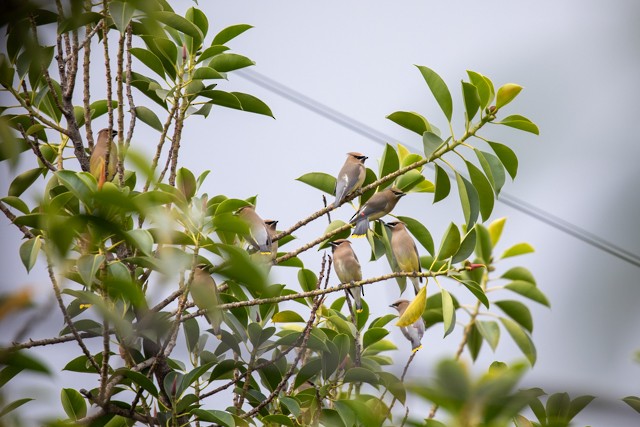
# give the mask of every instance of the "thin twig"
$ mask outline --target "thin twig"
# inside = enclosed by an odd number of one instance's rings
[[[24,237],[31,238],[35,237],[35,235],[26,227],[22,225],[15,224],[16,217],[2,201],[0,201],[0,209],[11,222],[12,223],[17,226],[22,233],[23,233]]]

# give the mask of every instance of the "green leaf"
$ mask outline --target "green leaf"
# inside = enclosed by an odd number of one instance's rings
[[[398,170],[400,165],[398,155],[394,147],[387,143],[381,159],[380,164],[379,175],[381,178],[394,172]],[[381,189],[390,185],[391,185],[391,181],[388,182],[380,186]]]
[[[165,75],[164,68],[162,62],[152,51],[147,49],[139,48],[132,47],[130,50],[131,54],[143,63],[147,67],[158,75],[163,79]]]
[[[426,118],[416,112],[398,111],[387,116],[386,118],[405,128],[410,130],[420,135],[424,135],[424,132],[432,130],[430,125]]]
[[[530,312],[526,305],[518,301],[510,300],[503,300],[494,302],[505,314],[515,321],[520,325],[526,329],[531,333],[533,329],[533,320]]]
[[[510,148],[505,145],[495,142],[488,142],[491,147],[504,166],[507,171],[513,180],[517,174],[518,164],[518,160],[516,155]]]
[[[188,201],[195,195],[197,186],[195,177],[193,173],[189,170],[181,166],[178,171],[176,177],[176,186],[185,197]]]
[[[451,295],[445,289],[441,289],[442,303],[443,316],[444,332],[444,338],[453,331],[455,327],[456,320],[456,316],[455,309]],[[427,288],[425,287],[420,290]]]
[[[61,399],[63,408],[67,416],[73,420],[78,420],[86,416],[87,410],[86,403],[84,399],[80,393],[74,389],[68,388],[63,388],[61,392]]]
[[[303,366],[301,367],[296,376],[294,384],[294,388],[297,388],[308,380],[312,378],[320,372],[322,368],[322,359],[312,359]]]
[[[303,317],[295,311],[289,310],[284,310],[286,311],[281,311],[273,315],[272,322],[277,323],[288,323],[297,322],[304,323],[305,321]]]
[[[140,119],[141,121],[157,131],[162,132],[163,128],[162,124],[156,114],[150,109],[146,107],[142,106],[136,106],[135,109],[136,117]]]
[[[36,236],[27,240],[20,246],[19,253],[22,262],[28,272],[32,269],[35,264],[38,255],[42,245],[40,236]]]
[[[502,217],[493,221],[488,227],[489,236],[490,236],[491,245],[494,247],[498,242],[500,238],[506,221],[506,217]]]
[[[360,383],[365,382],[375,386],[379,383],[378,378],[376,374],[370,370],[362,367],[352,367],[346,371],[344,378],[344,382],[351,383]]]
[[[387,329],[380,327],[373,327],[375,328],[370,328],[364,333],[363,338],[363,347],[365,349],[376,342],[380,341],[383,338],[389,334],[389,332]]]
[[[42,168],[34,168],[26,171],[17,176],[10,184],[8,192],[8,196],[18,197],[31,186],[46,169]]]
[[[480,104],[480,108],[484,109],[488,106],[492,99],[491,91],[492,90],[487,82],[484,77],[480,74],[473,71],[467,70],[467,74],[471,82],[476,88],[478,93]]]
[[[433,203],[437,203],[445,198],[449,195],[451,186],[449,178],[447,172],[442,168],[439,165],[435,164],[435,169],[436,173],[435,178],[435,187],[434,198]]]
[[[517,293],[523,296],[539,303],[548,307],[550,307],[549,301],[545,295],[533,284],[529,282],[517,280],[505,285],[505,288]]]
[[[505,171],[504,167],[498,157],[493,154],[475,149],[474,151],[483,170],[494,190],[495,195],[498,196],[506,180]]]
[[[214,38],[211,45],[223,45],[234,38],[248,30],[254,27],[247,24],[237,24],[228,27],[220,31]]]
[[[128,239],[135,247],[141,251],[146,255],[150,256],[152,254],[153,244],[154,244],[153,237],[149,231],[145,229],[135,229],[127,232]]]
[[[190,7],[186,12],[185,17],[191,22],[197,26],[204,38],[207,34],[208,30],[209,23],[208,25],[208,20],[205,14],[200,10],[194,7]]]
[[[520,92],[523,88],[519,85],[511,83],[508,83],[499,88],[497,93],[496,100],[496,108],[499,109],[511,102]]]
[[[291,418],[281,414],[273,414],[262,417],[261,421],[267,425],[274,424],[280,426],[287,426],[294,427],[294,424]]]
[[[298,271],[298,280],[301,286],[302,290],[306,292],[308,291],[315,290],[317,285],[317,281],[318,281],[317,277],[313,271],[306,269],[302,269]]]
[[[233,416],[229,413],[224,411],[218,410],[207,410],[197,408],[191,409],[190,413],[195,416],[198,421],[212,423],[227,427],[235,427],[236,425]]]
[[[30,210],[26,203],[21,199],[19,197],[13,196],[6,196],[0,200],[10,206],[18,210],[22,213],[25,214],[29,214]]]
[[[476,231],[475,226],[467,233],[461,243],[459,248],[455,254],[452,259],[452,263],[457,263],[466,260],[473,252],[475,248],[476,244]]]
[[[427,67],[423,66],[417,66],[428,85],[432,93],[448,120],[450,123],[452,118],[453,104],[451,95],[449,90],[442,78],[434,71]]]
[[[135,7],[129,2],[115,1],[111,1],[109,4],[109,12],[117,28],[121,35],[123,35],[132,18],[135,11]]]
[[[202,66],[204,67],[197,68],[194,72],[192,76],[193,80],[215,79],[224,79],[226,76],[220,73],[211,67],[207,66]]]
[[[129,379],[135,384],[136,384],[148,392],[155,397],[158,397],[158,391],[152,380],[148,378],[143,374],[136,372],[126,368],[119,368],[116,372],[124,376]]]
[[[459,282],[464,285],[486,308],[489,308],[489,302],[487,297],[485,293],[479,284],[474,281],[470,280],[463,280]]]
[[[16,409],[28,402],[33,400],[35,399],[29,398],[22,398],[24,399],[19,399],[12,402],[3,407],[0,411],[0,418],[11,412]]]
[[[94,119],[100,117],[108,112],[108,103],[106,99],[102,100],[98,100],[90,104],[91,118]],[[116,109],[119,103],[115,100],[112,100],[111,107],[112,105],[112,109]]]
[[[447,259],[452,256],[457,252],[460,247],[461,240],[460,239],[460,233],[458,227],[454,223],[450,223],[450,224],[446,231],[443,239],[439,249],[437,259],[439,260],[443,260]]]
[[[471,229],[476,222],[479,212],[479,197],[474,185],[457,172],[455,174],[458,187],[459,195],[467,228]]]
[[[334,195],[336,182],[336,178],[328,174],[320,172],[311,172],[306,174],[305,174],[296,179],[297,180],[320,190],[330,195]]]
[[[424,150],[425,158],[432,159],[433,154],[435,153],[438,148],[442,146],[445,142],[439,136],[432,132],[426,131],[423,135],[423,146]]]
[[[226,51],[230,49],[226,46],[217,45],[213,45],[203,51],[199,56],[196,62],[199,63],[206,59],[210,58]],[[224,75],[222,75],[225,79]]]
[[[499,342],[500,334],[500,329],[498,323],[494,321],[476,321],[475,324],[483,337],[489,344],[494,352],[495,351]]]
[[[531,272],[527,269],[523,267],[513,267],[502,275],[501,278],[517,281],[523,281],[528,282],[534,285],[536,284],[535,278]]]
[[[537,355],[535,346],[527,332],[522,327],[512,320],[507,318],[500,318],[500,320],[507,330],[516,344],[527,358],[533,367],[535,364]]]
[[[271,110],[268,105],[256,97],[255,96],[240,92],[230,92],[241,102],[242,110],[275,118]]]
[[[482,346],[483,342],[483,336],[479,333],[475,324],[472,324],[469,330],[467,342],[467,347],[469,350],[472,360],[476,361]]]
[[[150,14],[150,17],[159,21],[180,32],[193,38],[195,47],[201,45],[203,39],[203,35],[198,27],[185,18],[175,13],[168,11],[159,11]]]
[[[476,86],[470,83],[462,81],[462,91],[465,108],[467,115],[467,119],[470,123],[473,118],[474,118],[478,111],[481,103],[480,99],[479,92]]]
[[[521,130],[535,134],[539,136],[539,128],[531,121],[527,118],[523,116],[519,115],[511,115],[506,117],[500,121],[491,123],[500,124]]]
[[[404,223],[409,231],[422,246],[425,249],[433,256],[434,254],[434,244],[433,239],[430,233],[426,227],[420,222],[412,218],[404,216],[397,216],[397,219]]]
[[[640,397],[634,396],[628,396],[622,399],[623,403],[624,402],[637,412],[640,413]]]
[[[209,64],[209,66],[213,68],[219,72],[227,72],[255,65],[253,61],[246,57],[241,55],[229,53],[223,53],[213,57]]]
[[[491,185],[485,176],[476,166],[469,162],[465,161],[472,183],[478,194],[479,208],[483,221],[486,221],[491,215],[494,205],[494,193]]]
[[[86,285],[90,287],[93,285],[93,280],[97,272],[105,260],[105,255],[96,254],[94,255],[84,255],[79,258],[76,263],[78,272],[84,283]]]
[[[505,258],[522,255],[534,252],[534,249],[529,243],[523,242],[515,245],[505,250],[501,257],[501,258]]]

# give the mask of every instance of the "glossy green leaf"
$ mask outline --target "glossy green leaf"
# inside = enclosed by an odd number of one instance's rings
[[[370,370],[362,367],[353,367],[348,369],[344,377],[344,382],[351,383],[361,383],[365,382],[375,386],[379,383],[378,378],[376,374]]]
[[[495,142],[488,142],[491,147],[513,180],[516,177],[518,168],[518,160],[516,155],[510,148],[505,145]]]
[[[334,195],[336,182],[336,178],[328,174],[321,172],[311,172],[306,174],[305,174],[296,179],[297,180],[320,190],[330,195]]]
[[[488,106],[491,101],[491,89],[488,84],[484,77],[480,74],[473,71],[467,70],[467,74],[469,77],[471,83],[475,86],[477,90],[480,103],[480,108],[484,109]]]
[[[156,114],[150,109],[146,107],[142,106],[135,107],[136,117],[149,126],[158,131],[162,132],[163,128],[162,124]]]
[[[281,311],[273,315],[271,321],[275,323],[288,323],[297,322],[304,323],[305,321],[303,317],[295,311],[289,310],[284,310],[286,311]]]
[[[512,300],[503,300],[501,301],[495,301],[494,304],[498,306],[505,314],[515,321],[521,326],[528,330],[531,333],[533,329],[533,319],[531,315],[530,311],[527,306],[522,303],[518,301]]]
[[[157,49],[156,54],[159,58],[163,64],[164,70],[172,79],[176,79],[176,64],[178,57],[178,48],[174,42],[170,40],[163,38],[156,38],[152,40]]]
[[[486,176],[494,190],[495,195],[498,196],[506,180],[506,176],[504,166],[497,156],[493,154],[475,149],[473,149]]]
[[[18,210],[22,213],[25,214],[29,214],[30,210],[26,203],[21,199],[19,197],[13,196],[7,196],[5,197],[0,199],[0,201],[1,201],[10,206]]]
[[[476,321],[475,324],[483,337],[489,344],[494,352],[495,351],[499,342],[500,336],[500,329],[498,323],[494,321]]]
[[[301,286],[302,290],[306,292],[308,291],[315,290],[317,285],[318,280],[317,277],[313,271],[306,269],[301,269],[298,273],[298,280]]]
[[[20,245],[19,252],[20,258],[28,273],[32,269],[36,261],[42,245],[41,239],[40,235],[27,240]]]
[[[467,167],[471,181],[478,194],[479,208],[482,219],[484,221],[488,220],[492,212],[494,205],[494,193],[491,184],[482,172],[474,165],[466,160]]]
[[[73,420],[78,420],[86,416],[87,410],[86,402],[80,393],[74,389],[68,388],[63,388],[61,391],[61,399],[63,408],[68,417]]]
[[[486,308],[489,308],[489,302],[487,297],[485,293],[481,287],[477,282],[470,280],[461,280],[460,283],[466,287]]]
[[[254,27],[247,24],[237,24],[228,27],[220,31],[214,38],[211,45],[223,45],[234,38],[248,30]]]
[[[0,418],[27,403],[33,400],[35,400],[31,398],[23,398],[14,401],[10,403],[3,407],[0,411]]]
[[[364,333],[363,338],[363,348],[366,348],[375,343],[379,341],[383,338],[389,334],[389,332],[387,329],[380,327],[373,327],[375,328],[370,328]]]
[[[149,231],[144,229],[135,229],[129,231],[126,233],[129,238],[131,243],[134,244],[137,249],[141,251],[146,255],[152,255],[153,243],[154,245],[153,237]]]
[[[394,147],[389,144],[386,144],[380,163],[379,176],[383,177],[392,173],[399,169],[399,160],[398,155]],[[390,180],[387,183],[379,185],[381,189],[387,187],[392,184]]]
[[[502,217],[491,222],[487,228],[488,230],[492,246],[496,247],[495,246],[498,242],[500,238],[506,221],[506,217]]]
[[[473,253],[476,246],[476,231],[475,226],[465,235],[457,251],[452,259],[452,263],[457,263],[465,260]]]
[[[152,380],[143,374],[139,373],[126,368],[121,368],[117,370],[118,373],[131,380],[132,382],[148,392],[153,396],[158,397],[158,391]]]
[[[194,45],[199,46],[202,42],[203,36],[199,28],[187,19],[175,13],[168,11],[160,11],[150,14],[151,18],[161,22],[178,31],[193,38],[195,42]]]
[[[503,252],[501,258],[505,258],[522,255],[535,252],[534,248],[528,243],[524,242],[514,245]]]
[[[528,282],[535,285],[536,283],[535,279],[532,273],[527,269],[523,267],[513,267],[503,274],[501,278],[517,281],[523,281]]]
[[[462,91],[465,108],[467,115],[467,119],[470,123],[477,113],[480,107],[481,102],[478,90],[476,86],[470,83],[462,81]]]
[[[443,260],[447,259],[452,256],[457,252],[460,247],[461,240],[460,235],[459,229],[454,223],[450,223],[450,224],[446,231],[440,246],[438,253],[437,260]]]
[[[233,416],[229,413],[224,411],[218,410],[206,410],[198,408],[194,408],[189,412],[196,417],[196,419],[202,422],[214,423],[215,424],[227,427],[235,427],[236,425]]]
[[[78,259],[76,263],[78,272],[83,281],[85,285],[91,287],[96,274],[105,260],[105,256],[100,254],[96,254],[92,255],[87,254],[82,256]]]
[[[225,258],[228,262],[224,263],[220,268],[216,270],[220,274],[236,281],[242,284],[248,289],[256,294],[261,294],[266,286],[266,274],[263,267],[254,262],[246,251],[236,246],[230,245],[218,244],[214,247],[224,253]]]
[[[426,118],[416,112],[398,111],[387,116],[386,118],[401,126],[418,134],[423,135],[427,131],[431,131],[431,127],[429,123]]]
[[[230,49],[226,46],[218,45],[212,45],[206,49],[199,55],[197,61],[195,62],[199,63],[205,60],[206,59],[213,57],[222,53],[229,50]],[[223,76],[224,79],[224,73],[222,76]]]
[[[569,422],[571,420],[589,404],[595,399],[596,396],[584,395],[576,398],[571,401],[569,407],[568,413],[566,414],[566,418]]]
[[[36,168],[25,171],[14,178],[9,187],[8,196],[18,197],[32,185],[40,176],[44,172],[45,168]]]
[[[294,424],[291,418],[281,414],[273,414],[262,417],[261,421],[266,425],[270,425],[274,424],[280,426],[287,426],[294,427]]]
[[[500,320],[516,344],[527,358],[533,367],[535,364],[537,355],[535,346],[527,332],[522,327],[512,320],[507,318],[500,318]]]
[[[446,198],[449,195],[451,186],[449,177],[446,171],[442,168],[439,165],[435,164],[435,188],[433,204]]]
[[[450,123],[452,118],[453,104],[451,94],[443,79],[434,71],[427,67],[423,66],[417,66],[428,85],[434,97],[447,118]]]
[[[523,88],[522,86],[515,84],[511,83],[507,83],[498,89],[496,97],[496,108],[499,109],[511,102],[520,92]]]
[[[304,383],[312,378],[320,372],[322,368],[322,363],[321,359],[313,359],[308,361],[305,365],[301,367],[296,376],[294,384],[294,388],[297,388]]]
[[[624,402],[637,412],[640,413],[640,397],[634,396],[628,396],[622,399],[623,403]]]
[[[240,92],[231,92],[239,101],[242,107],[242,110],[275,118],[271,110],[268,105],[256,97],[255,96]]]
[[[425,249],[433,256],[434,254],[434,244],[433,239],[428,229],[420,222],[412,218],[404,216],[397,216],[397,219],[404,223],[409,231],[413,236],[422,246]]]
[[[535,134],[539,136],[539,128],[531,121],[527,118],[523,116],[519,115],[511,115],[504,118],[500,121],[492,122],[496,124],[500,124]]]
[[[152,51],[147,49],[133,47],[129,50],[132,55],[142,62],[143,64],[162,78],[164,78],[165,74],[164,69],[162,62]]]
[[[533,284],[529,282],[517,280],[505,285],[505,288],[517,293],[523,296],[539,303],[548,307],[550,307],[550,304],[546,296]]]
[[[176,186],[185,197],[188,201],[195,195],[197,187],[196,179],[193,173],[189,170],[183,167],[178,169],[176,176]]]
[[[479,212],[480,205],[478,193],[472,183],[458,173],[455,172],[459,195],[467,228],[471,229],[476,222]]]
[[[225,75],[208,66],[203,66],[196,69],[192,77],[194,80],[198,79],[202,80],[209,79],[224,79]]]
[[[482,346],[483,342],[483,338],[477,329],[476,325],[472,324],[469,331],[466,344],[470,354],[473,361],[476,361]]]
[[[185,18],[198,27],[203,37],[206,37],[208,31],[209,25],[208,20],[205,13],[194,7],[190,7],[185,14]]]
[[[432,159],[434,154],[438,148],[442,146],[445,142],[439,136],[432,132],[428,131],[423,134],[423,146],[424,150],[425,158]]]
[[[129,2],[117,1],[111,1],[109,4],[109,11],[115,25],[121,35],[123,35],[132,18],[135,11],[135,7]]]
[[[442,303],[443,318],[444,330],[444,338],[453,331],[455,327],[456,320],[456,316],[455,309],[451,295],[445,289],[441,289]]]
[[[213,57],[209,63],[209,66],[213,68],[219,72],[228,72],[255,65],[253,61],[246,57],[238,54],[228,53],[223,53]]]

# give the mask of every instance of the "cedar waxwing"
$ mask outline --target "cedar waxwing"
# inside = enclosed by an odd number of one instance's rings
[[[118,161],[118,152],[116,144],[113,142],[113,138],[119,133],[115,130],[111,130],[111,139],[109,136],[109,129],[106,128],[99,131],[96,144],[94,146],[90,158],[90,173],[95,177],[98,182],[98,188],[101,188],[104,182],[112,180],[115,175]],[[105,177],[105,169],[107,150],[109,151],[108,168]]]
[[[393,255],[401,272],[421,272],[421,268],[417,248],[413,239],[410,235],[404,223],[399,221],[395,221],[384,224],[392,230],[391,241],[391,247]],[[422,282],[422,277],[410,277],[414,287],[415,294],[418,294],[420,287],[419,282]]]
[[[347,159],[339,172],[336,179],[334,207],[338,207],[347,196],[361,187],[366,177],[366,170],[364,163],[367,157],[357,152],[349,152],[347,155]]]
[[[412,352],[415,352],[422,348],[421,341],[425,331],[425,325],[422,317],[419,317],[413,324],[407,327],[400,327],[402,334],[411,342],[412,348]],[[400,317],[404,313],[410,302],[404,299],[400,299],[389,306],[395,308],[398,312]]]
[[[271,248],[270,246],[271,254],[271,260],[273,260],[277,257],[278,245],[278,241],[273,239],[277,233],[276,227],[278,222],[278,220],[267,219],[263,221],[267,227],[268,234],[271,239]]]
[[[248,205],[239,209],[237,212],[240,218],[246,222],[249,227],[250,231],[249,235],[244,238],[257,250],[262,254],[267,255],[272,255],[272,240],[266,224],[255,211],[255,207]]]
[[[217,285],[209,272],[209,266],[206,264],[198,264],[194,271],[194,277],[190,289],[193,301],[199,309],[206,310],[205,316],[211,325],[214,335],[220,338],[221,334],[220,329],[223,315],[221,311],[218,307],[219,301]]]
[[[346,239],[339,239],[329,243],[332,247],[333,257],[333,265],[336,273],[341,283],[351,283],[362,280],[361,266],[356,255],[351,246],[351,242]],[[362,304],[361,300],[362,294],[362,288],[360,286],[348,289],[354,299],[356,310],[359,314],[362,310]]]
[[[377,220],[391,212],[396,205],[399,199],[406,194],[400,190],[392,187],[375,194],[362,206],[359,209],[350,220],[350,224],[355,224],[355,228],[352,234],[353,237],[361,237],[366,235],[369,221]]]

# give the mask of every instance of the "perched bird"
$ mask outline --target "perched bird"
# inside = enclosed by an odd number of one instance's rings
[[[376,220],[381,218],[392,211],[401,197],[406,194],[400,190],[392,187],[379,192],[375,194],[362,206],[359,209],[350,220],[350,224],[355,224],[355,228],[352,234],[353,237],[361,237],[366,235],[368,228],[369,221]]]
[[[339,172],[336,179],[334,207],[338,207],[348,195],[360,188],[365,180],[366,170],[364,163],[367,157],[357,152],[349,152],[347,155],[347,159]]]
[[[351,242],[346,239],[339,239],[329,243],[332,247],[333,259],[333,265],[336,273],[341,283],[351,283],[362,280],[361,266],[356,255],[351,246]],[[362,294],[362,288],[360,286],[348,289],[354,300],[357,313],[362,312],[362,304],[361,300]]]
[[[214,333],[219,339],[221,335],[220,328],[224,316],[218,306],[220,304],[217,285],[209,273],[209,264],[198,264],[194,271],[194,277],[190,287],[190,292],[193,300],[197,307],[202,310],[206,310],[205,316],[211,325]]]
[[[242,220],[246,222],[249,227],[249,235],[245,236],[246,240],[257,250],[262,254],[267,255],[272,254],[272,240],[267,226],[260,216],[255,212],[255,208],[250,204],[239,209],[237,213]]]
[[[404,223],[399,221],[395,221],[384,224],[390,228],[392,233],[391,238],[391,247],[393,255],[396,260],[398,266],[402,272],[421,272],[421,268],[417,248],[413,239],[410,235]],[[418,294],[422,277],[410,277],[416,295]]]
[[[267,219],[263,221],[267,227],[268,234],[271,239],[271,248],[270,246],[271,254],[271,260],[273,260],[277,257],[278,245],[278,241],[273,239],[277,233],[276,227],[278,222],[277,220]]]
[[[112,130],[110,135],[109,130],[106,128],[99,131],[96,144],[94,146],[90,158],[90,173],[95,177],[98,182],[98,187],[101,188],[104,182],[112,180],[115,175],[118,161],[118,152],[116,144],[113,142],[113,138],[119,133],[115,130]],[[107,161],[107,150],[108,152],[108,165],[106,165]],[[108,168],[105,174],[105,166]]]
[[[423,318],[419,317],[414,323],[407,327],[400,327],[402,334],[411,342],[412,348],[412,352],[415,352],[422,348],[421,341],[425,331],[425,326]],[[398,312],[401,317],[409,305],[409,301],[401,298],[389,306],[395,308]]]

